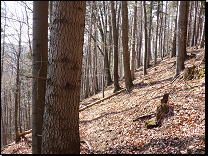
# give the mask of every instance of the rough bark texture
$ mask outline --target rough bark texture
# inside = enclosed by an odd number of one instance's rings
[[[85,15],[86,2],[76,1],[57,1],[53,3],[53,14],[51,34],[51,40],[49,56],[48,75],[48,79],[46,87],[46,98],[44,116],[43,130],[42,139],[42,148],[41,153],[46,154],[80,154],[79,123],[79,104],[81,81],[82,57],[84,37]]]
[[[35,77],[41,77],[46,78],[47,76],[47,62],[38,62],[38,63],[35,61],[48,61],[48,8],[48,2],[46,1],[34,1],[33,10],[34,10],[33,17],[33,55],[32,53],[33,64],[32,75]],[[41,142],[42,138],[40,137],[42,134],[43,115],[44,111],[45,98],[46,84],[46,80],[33,78],[32,93],[32,130],[33,128],[32,137],[32,146],[33,146],[32,150],[33,154],[40,154],[41,152]]]
[[[176,41],[177,45],[176,58],[176,73],[175,77],[176,76],[180,73],[180,71],[184,69],[184,56],[185,48],[184,44],[186,44],[185,36],[185,32],[186,30],[184,29],[187,29],[187,25],[185,25],[186,18],[185,20],[186,17],[187,19],[186,12],[187,11],[186,8],[187,8],[186,5],[187,2],[185,1],[180,1],[179,6],[179,14],[177,29],[177,43]]]
[[[128,90],[132,88],[133,85],[131,76],[130,65],[129,59],[128,42],[128,16],[127,3],[126,1],[122,1],[122,18],[123,16],[122,21],[122,31],[123,37],[122,35],[123,51],[123,57],[124,63],[123,61],[124,67],[124,73],[125,83],[126,87]]]

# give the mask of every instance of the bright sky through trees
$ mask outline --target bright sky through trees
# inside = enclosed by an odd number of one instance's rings
[[[23,33],[22,38],[23,44],[26,44],[27,40],[28,42],[27,29],[26,20],[25,3],[32,9],[32,6],[33,2],[31,1],[1,1],[1,12],[3,12],[3,14],[1,14],[1,22],[3,26],[5,14],[5,7],[6,9],[6,18],[7,16],[6,25],[6,33],[7,37],[5,38],[7,43],[12,43],[18,45],[18,39],[17,41],[19,29],[20,24],[19,21],[24,21],[23,24],[23,29],[22,27]],[[32,26],[32,14],[31,10],[27,8],[27,12],[29,20],[29,24],[31,28]],[[32,31],[30,29],[30,35],[32,35]]]

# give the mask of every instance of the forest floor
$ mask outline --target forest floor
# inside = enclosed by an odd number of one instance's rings
[[[151,64],[150,68],[147,69],[147,75],[143,76],[143,67],[138,68],[135,72],[135,78],[133,82],[134,86],[129,92],[125,91],[102,102],[86,109],[80,112],[80,140],[85,140],[80,143],[80,153],[83,154],[163,154],[192,154],[205,153],[205,76],[200,79],[193,79],[185,82],[182,78],[182,73],[172,84],[171,82],[176,70],[176,66],[173,66],[176,57],[170,58],[167,56],[160,60],[159,57],[155,67]],[[144,119],[136,121],[133,121],[140,116],[154,112],[162,99],[164,93],[169,93],[169,98],[168,103],[173,109],[174,114],[165,118],[160,126],[148,130],[144,124],[149,119]],[[32,153],[31,138],[31,134],[28,134],[27,141],[22,140],[19,144],[12,143],[1,151],[1,153]],[[193,65],[199,65],[203,57],[204,49],[199,49],[187,48],[187,54],[190,55],[190,52],[196,54],[196,57],[185,61],[185,67],[190,67]],[[82,101],[80,105],[82,107],[92,103],[102,98],[102,92],[101,92]],[[112,85],[105,88],[105,97],[113,93],[114,86]],[[125,83],[123,78],[119,82],[120,87],[125,88]]]

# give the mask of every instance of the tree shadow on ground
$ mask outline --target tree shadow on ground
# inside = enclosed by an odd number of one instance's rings
[[[108,115],[117,114],[131,110],[137,108],[135,107],[139,107],[141,105],[137,105],[135,106],[121,111],[113,112],[106,113],[98,117],[94,118],[90,120],[85,120],[79,122],[81,123],[89,123],[96,120],[100,119]],[[138,88],[144,87],[148,85],[147,83],[137,83],[139,84],[135,84],[134,87],[140,87]],[[160,95],[155,97],[148,100],[145,100],[146,103],[150,102],[150,101],[155,99],[162,98],[163,96],[163,94]],[[159,81],[159,83],[166,81],[170,81],[172,79],[170,78],[168,79],[167,79]],[[161,89],[165,86],[161,86],[163,87],[158,88],[156,89]],[[154,87],[153,89],[148,91],[148,92],[152,92],[150,91],[154,90]],[[145,94],[139,95],[140,96],[144,95],[147,93],[143,93]],[[124,92],[124,94],[127,94],[127,92]]]
[[[171,136],[167,137],[166,138],[162,137],[156,139],[152,139],[149,143],[142,145],[139,143],[126,142],[125,145],[119,145],[115,147],[109,147],[106,151],[92,150],[92,154],[128,154],[134,152],[134,153],[143,154],[189,154],[205,154],[205,147],[197,147],[190,148],[191,145],[195,144],[196,141],[201,142],[200,140],[202,140],[205,144],[205,140],[202,136],[198,135],[199,136],[189,137],[188,136],[186,137],[180,138],[176,136],[177,137],[172,138]]]
[[[140,105],[137,105],[135,106],[121,111],[113,112],[106,113],[98,117],[94,118],[90,120],[85,120],[78,122],[81,123],[89,123],[96,120],[100,119],[108,115],[117,114],[128,111],[135,108],[139,106]]]

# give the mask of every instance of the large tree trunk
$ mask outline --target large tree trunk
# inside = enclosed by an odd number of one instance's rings
[[[112,1],[111,3],[112,17],[113,34],[114,46],[114,92],[118,91],[120,88],[118,80],[118,37],[116,25],[116,15],[114,7],[114,2]]]
[[[34,11],[33,16],[33,49],[32,60],[33,66],[32,73],[33,77],[42,77],[46,78],[47,76],[47,72],[48,50],[48,1],[34,1],[33,8]],[[42,79],[35,78],[33,79],[32,90],[32,130],[33,128],[32,137],[32,146],[33,146],[32,150],[33,154],[40,154],[41,152],[41,143],[42,137],[41,139],[42,131],[43,117],[45,101],[46,84],[46,80]],[[38,61],[40,62],[35,62]]]
[[[84,38],[85,14],[86,2],[76,1],[54,1],[53,4],[53,13],[51,37],[48,71],[48,79],[46,87],[46,98],[44,115],[43,120],[42,148],[41,153],[46,154],[80,154],[79,123],[79,101],[80,97],[81,77],[82,61],[82,57]]]
[[[185,48],[184,44],[186,44],[185,39],[186,35],[185,37],[185,32],[186,30],[184,29],[187,29],[187,25],[184,24],[187,22],[184,22],[188,19],[184,19],[188,17],[186,15],[187,11],[187,7],[186,6],[187,2],[185,1],[180,1],[179,6],[179,14],[177,29],[177,43],[176,60],[176,73],[174,77],[176,77],[184,68],[184,56]]]
[[[130,67],[129,57],[128,46],[128,14],[127,5],[127,1],[122,1],[122,18],[123,16],[122,21],[122,31],[123,37],[122,35],[123,51],[124,68],[124,71],[125,83],[127,90],[131,89],[133,85],[131,76]]]

